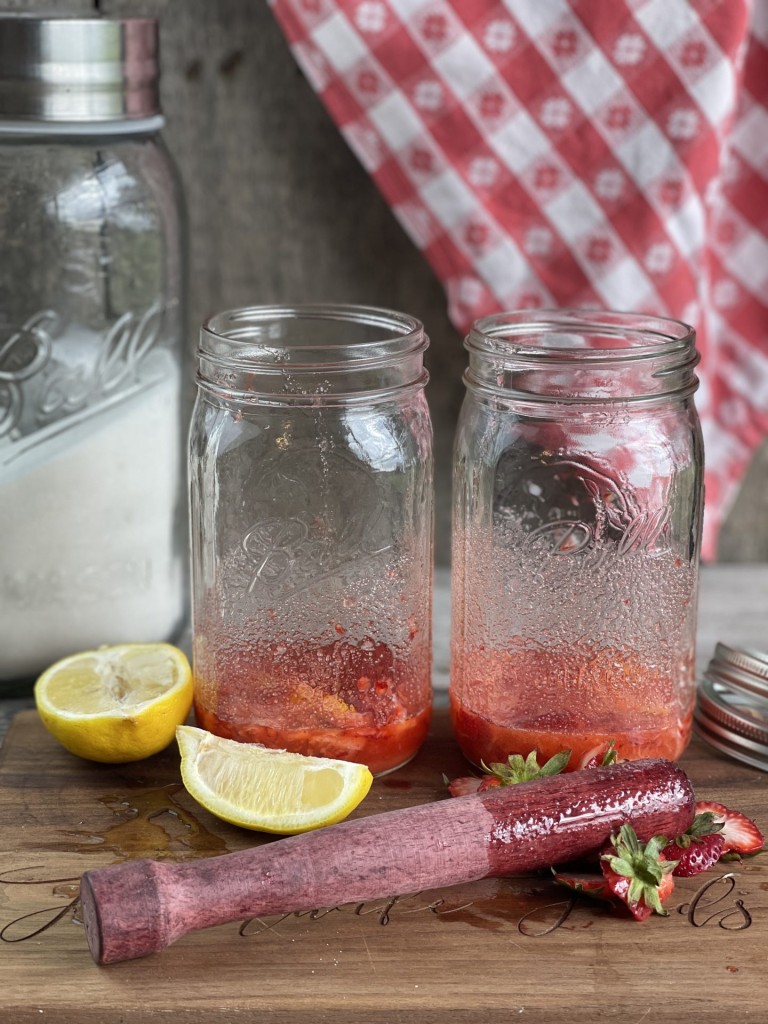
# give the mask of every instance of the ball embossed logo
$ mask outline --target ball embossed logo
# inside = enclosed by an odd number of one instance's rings
[[[358,564],[386,554],[392,547],[392,526],[374,474],[359,460],[343,452],[322,452],[313,444],[278,453],[261,463],[259,499],[254,505],[255,516],[242,540],[242,550],[250,565],[248,592],[260,589],[290,593],[353,569]]]

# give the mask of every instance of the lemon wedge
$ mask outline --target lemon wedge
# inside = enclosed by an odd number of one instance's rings
[[[372,774],[365,765],[346,761],[295,754],[220,737],[198,728],[181,725],[175,730],[181,754],[181,775],[186,789],[200,804],[217,817],[243,828],[281,834],[296,834],[339,822],[348,816],[367,794],[372,782]]]
[[[72,655],[57,662],[44,671],[35,684],[34,693],[37,709],[46,728],[66,748],[82,758],[109,763],[124,763],[149,757],[168,746],[174,738],[176,727],[187,718],[193,699],[192,676],[188,660],[182,651],[168,643],[150,643],[109,646]]]

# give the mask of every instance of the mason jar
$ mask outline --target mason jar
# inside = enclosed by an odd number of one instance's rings
[[[177,172],[162,139],[163,118],[159,102],[157,22],[150,20],[4,15],[0,23],[0,287],[0,688],[21,685],[60,657],[104,644],[174,640],[186,626],[185,444],[188,418],[182,407],[182,340],[184,336],[184,255],[183,202]]]
[[[356,306],[251,307],[217,314],[204,324],[200,336],[197,398],[190,435],[190,465],[195,712],[199,725],[218,735],[302,753],[362,762],[378,775],[398,767],[415,755],[428,730],[431,707],[432,487],[431,424],[424,393],[427,376],[422,359],[428,340],[420,322],[401,313]]]
[[[647,316],[607,312],[539,310],[492,315],[475,323],[465,343],[469,353],[465,396],[455,440],[450,704],[454,731],[465,756],[476,765],[536,751],[540,762],[562,750],[571,750],[570,769],[605,758],[678,757],[689,742],[695,698],[695,642],[702,505],[703,442],[692,396],[697,386],[695,332],[683,323]]]

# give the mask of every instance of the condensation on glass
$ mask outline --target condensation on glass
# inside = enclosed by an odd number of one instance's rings
[[[695,640],[702,503],[703,444],[692,395],[697,387],[695,333],[686,324],[647,316],[583,311],[540,311],[496,315],[476,322],[467,339],[466,394],[455,441],[452,583],[453,596],[450,700],[455,733],[466,756],[474,763],[505,760],[510,753],[551,755],[562,749],[572,749],[571,768],[602,759],[613,743],[619,758],[678,757],[689,742],[695,695]]]
[[[184,505],[184,428],[181,403],[183,315],[182,203],[177,175],[159,134],[163,124],[158,100],[157,25],[150,19],[111,20],[7,15],[0,22],[0,290],[0,681],[28,679],[60,656],[106,643],[175,639],[184,625],[186,549]]]
[[[410,760],[426,736],[431,710],[432,487],[431,424],[424,393],[427,377],[422,358],[428,341],[421,324],[409,316],[374,308],[321,305],[290,308],[259,307],[222,313],[207,321],[201,332],[197,397],[190,438],[195,710],[199,724],[217,734],[303,753],[361,761],[377,774],[391,770]]]

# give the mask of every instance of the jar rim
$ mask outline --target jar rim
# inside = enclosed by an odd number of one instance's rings
[[[426,349],[429,343],[422,322],[411,315],[381,307],[338,303],[306,303],[291,305],[261,305],[240,307],[214,313],[203,322],[200,333],[200,354],[268,371],[289,362],[294,368],[322,365],[325,370],[350,366],[350,360],[359,368],[376,366],[400,357],[411,356]],[[329,342],[302,335],[300,325],[340,324],[353,331],[360,327],[360,337]]]
[[[466,347],[472,350],[502,355],[506,353],[522,360],[531,359],[563,362],[632,361],[650,357],[654,358],[688,349],[695,345],[696,332],[692,326],[680,320],[648,314],[585,308],[570,308],[554,309],[509,310],[475,320],[465,341]],[[552,339],[566,335],[582,337],[582,344],[551,344]],[[590,338],[603,340],[610,343],[592,346],[588,344]]]
[[[429,377],[423,365],[423,353],[430,343],[421,321],[408,314],[372,306],[325,303],[309,303],[296,305],[249,306],[216,313],[203,323],[200,333],[197,380],[199,387],[246,401],[307,403],[356,401],[365,395],[369,400],[424,386]]]
[[[650,315],[600,310],[567,308],[523,310],[495,314],[476,320],[464,342],[470,358],[463,380],[470,390],[505,401],[551,402],[589,406],[617,401],[639,403],[692,396],[699,384],[694,372],[701,358],[695,346],[695,329],[680,321]]]

